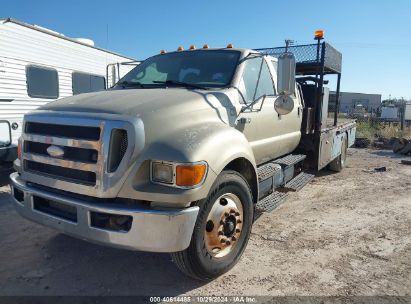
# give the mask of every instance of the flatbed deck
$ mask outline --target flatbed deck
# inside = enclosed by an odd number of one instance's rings
[[[331,129],[335,129],[339,130],[343,129],[350,128],[354,125],[355,125],[355,121],[354,119],[344,118],[340,118],[337,120],[337,124],[338,125],[334,126],[334,118],[328,118],[326,121],[326,125],[322,127],[322,131],[326,131]]]

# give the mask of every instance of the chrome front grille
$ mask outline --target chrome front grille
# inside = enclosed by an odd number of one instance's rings
[[[101,122],[95,121],[96,126],[67,125],[58,123],[40,122],[27,120],[25,123],[23,137],[23,168],[25,172],[42,176],[48,178],[89,187],[98,187],[101,182],[104,160],[102,151],[101,134],[104,126]],[[54,157],[48,153],[48,149],[52,146],[57,147],[64,152],[63,157]]]
[[[100,115],[96,117],[87,117],[87,114],[75,113],[68,113],[58,114],[45,111],[39,111],[25,116],[24,127],[22,138],[22,176],[27,181],[61,190],[99,197],[109,197],[114,195],[127,168],[135,149],[129,142],[130,138],[136,137],[136,129],[144,137],[141,120],[137,119],[119,120],[122,116],[108,114]],[[61,155],[52,155],[51,150],[61,151]]]

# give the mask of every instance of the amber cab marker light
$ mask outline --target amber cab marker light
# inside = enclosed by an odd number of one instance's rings
[[[182,51],[185,49],[181,46],[180,45],[177,49],[177,51]]]
[[[191,50],[195,50],[196,48],[196,46],[194,45],[190,45],[189,49]]]
[[[206,165],[204,164],[194,164],[192,165],[178,165],[176,168],[176,184],[177,186],[186,187],[192,187],[197,185],[201,183],[203,180],[206,173]]]
[[[21,141],[19,138],[18,142],[17,151],[17,157],[20,161],[21,159]]]
[[[227,46],[227,48],[233,48],[233,44],[231,43],[230,42]]]
[[[203,47],[204,49],[208,49],[209,48],[208,44],[204,44]]]
[[[161,54],[165,54],[167,52],[165,50],[161,50],[160,53]]]
[[[324,38],[324,31],[322,30],[316,30],[315,33],[315,39],[320,40]]]

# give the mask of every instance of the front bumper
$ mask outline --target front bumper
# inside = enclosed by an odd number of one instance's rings
[[[67,196],[48,192],[28,184],[20,178],[18,173],[10,174],[13,201],[18,213],[28,219],[70,235],[93,242],[115,247],[136,250],[155,252],[176,252],[186,249],[189,245],[199,209],[197,206],[182,209],[158,210],[141,207],[137,208],[116,206],[109,204],[92,204]],[[93,212],[115,215],[132,216],[132,223],[129,231],[113,231],[92,226],[91,216]],[[39,198],[69,206],[76,214],[75,222],[59,216],[35,209],[34,200]],[[20,190],[19,195],[15,195],[15,189]]]

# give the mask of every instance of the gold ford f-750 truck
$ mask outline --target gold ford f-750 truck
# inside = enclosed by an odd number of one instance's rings
[[[93,242],[127,249],[157,252],[169,252],[179,269],[194,278],[209,280],[227,271],[238,261],[247,245],[253,222],[259,213],[272,211],[284,200],[288,191],[297,191],[314,176],[308,173],[328,166],[337,172],[344,167],[347,147],[354,143],[355,122],[338,122],[337,116],[341,62],[341,54],[328,44],[319,40],[317,44],[255,50],[234,48],[230,45],[221,49],[201,48],[160,54],[147,59],[133,69],[111,89],[100,92],[83,94],[54,101],[25,116],[23,133],[19,145],[19,158],[13,163],[17,172],[11,175],[12,194],[17,211],[26,218],[70,235]],[[337,75],[337,97],[334,119],[328,120],[328,89],[323,86],[327,74]]]

